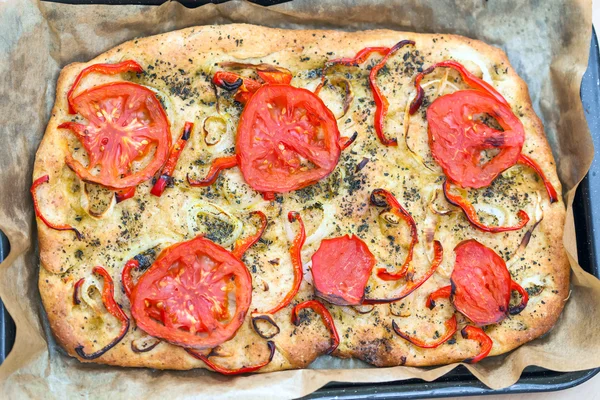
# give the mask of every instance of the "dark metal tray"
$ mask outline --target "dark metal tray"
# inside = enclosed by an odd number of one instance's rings
[[[448,374],[432,382],[416,379],[394,382],[370,384],[330,383],[304,399],[412,399],[510,393],[521,393],[544,392],[562,390],[581,384],[600,372],[600,368],[574,372],[556,372],[537,367],[527,367],[518,382],[507,388],[500,390],[491,390],[476,379],[466,368],[460,366]],[[600,278],[600,237],[596,237],[595,230],[600,230],[600,160],[596,158],[589,172],[578,188],[574,202],[574,209],[579,261],[583,269]],[[590,128],[596,150],[600,148],[600,79],[600,58],[598,42],[594,31],[591,42],[588,68],[582,80],[581,96],[587,121]],[[2,363],[14,344],[16,328],[13,321],[0,300],[0,364]],[[55,2],[85,4],[162,4],[166,0],[51,0]],[[193,7],[211,2],[220,3],[228,0],[179,0],[186,6]],[[9,251],[9,243],[0,231],[0,261],[4,259]],[[281,3],[287,0],[253,0],[253,2],[264,5]]]

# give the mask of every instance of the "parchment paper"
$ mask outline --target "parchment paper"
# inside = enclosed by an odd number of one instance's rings
[[[425,369],[403,367],[373,369],[360,362],[323,357],[315,362],[312,369],[229,378],[202,371],[177,372],[118,368],[84,364],[62,354],[49,334],[37,287],[38,260],[33,212],[29,191],[34,155],[49,117],[59,70],[72,61],[85,61],[126,40],[195,25],[240,22],[287,28],[331,28],[354,30],[380,27],[423,32],[456,33],[483,40],[506,50],[512,64],[528,84],[536,111],[542,118],[556,157],[569,209],[564,241],[571,255],[576,256],[576,245],[571,206],[576,185],[585,174],[593,157],[593,147],[579,97],[579,86],[587,62],[591,31],[591,2],[587,0],[541,1],[496,1],[474,0],[407,1],[296,1],[266,9],[246,2],[236,1],[189,10],[174,2],[158,7],[128,6],[76,6],[15,0],[0,0],[0,227],[8,236],[12,250],[0,267],[0,295],[16,322],[17,336],[14,348],[0,369],[0,392],[7,398],[165,398],[201,396],[211,398],[289,398],[305,395],[331,381],[378,382],[418,377],[430,381],[452,370],[456,365]],[[516,382],[525,366],[537,365],[560,372],[600,367],[600,282],[582,270],[572,257],[572,294],[558,323],[549,334],[504,356],[490,358],[468,368],[489,387],[502,388]]]

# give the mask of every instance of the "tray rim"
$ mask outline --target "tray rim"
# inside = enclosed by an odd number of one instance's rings
[[[463,367],[459,367],[448,374],[434,381],[429,382],[418,379],[413,379],[402,381],[360,384],[345,382],[332,382],[303,398],[306,399],[357,399],[370,398],[403,399],[444,398],[456,396],[466,396],[516,393],[536,393],[562,391],[582,384],[592,378],[600,372],[600,368],[568,372],[555,372],[535,367],[533,372],[530,367],[526,368],[517,382],[509,387],[498,390],[489,389]],[[0,299],[0,366],[9,353],[12,343],[7,346],[6,336],[11,334],[10,329],[14,330],[14,323]],[[582,80],[581,92],[589,72],[592,82],[600,79],[600,57],[595,29],[593,27],[588,68]],[[593,228],[589,228],[589,214],[581,217],[588,219],[585,229],[577,229],[586,235],[590,253],[585,258],[590,262],[594,275],[600,278],[599,264],[600,252],[594,250],[594,246],[599,247],[600,241],[594,241]],[[164,0],[100,0],[41,0],[51,2],[77,4],[138,4],[157,5]],[[591,210],[589,176],[585,176],[578,189],[578,195],[587,213]],[[187,7],[194,7],[209,3],[221,3],[229,0],[178,0]],[[7,254],[6,249],[10,247],[7,240],[0,230],[0,262]],[[250,0],[255,3],[268,6],[290,0]],[[452,376],[462,368],[469,375]],[[600,98],[600,88],[596,87],[596,96]],[[594,140],[600,143],[600,136]],[[596,107],[596,111],[600,112],[600,107]]]

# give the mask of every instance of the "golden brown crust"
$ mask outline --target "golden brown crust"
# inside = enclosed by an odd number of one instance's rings
[[[84,239],[78,242],[72,232],[58,232],[38,223],[41,267],[39,287],[54,336],[72,357],[78,344],[88,351],[98,349],[113,338],[119,328],[118,321],[106,313],[98,299],[102,281],[91,276],[93,266],[102,264],[112,275],[116,289],[115,299],[129,315],[129,303],[120,287],[120,274],[126,260],[153,247],[158,251],[173,242],[190,239],[195,232],[198,209],[207,209],[206,201],[231,212],[241,223],[244,235],[253,229],[246,217],[250,210],[263,210],[271,221],[264,237],[266,242],[253,247],[243,259],[253,274],[253,302],[251,309],[265,310],[276,304],[291,286],[291,265],[288,253],[289,237],[297,227],[285,223],[282,215],[293,209],[302,212],[310,239],[302,251],[305,264],[317,248],[322,236],[312,236],[321,226],[329,237],[353,232],[366,241],[382,266],[395,269],[393,257],[403,258],[405,250],[401,232],[393,232],[399,242],[390,247],[379,226],[377,209],[367,206],[370,190],[381,186],[391,191],[416,219],[421,240],[414,263],[418,276],[428,268],[427,229],[434,223],[433,236],[443,244],[445,255],[438,272],[411,296],[391,306],[379,305],[369,314],[357,314],[352,308],[329,306],[342,341],[335,356],[359,358],[378,366],[443,364],[462,360],[477,353],[477,344],[455,334],[454,340],[435,349],[419,349],[393,333],[391,321],[425,339],[444,331],[443,323],[454,311],[447,301],[432,311],[423,307],[427,294],[448,283],[454,260],[452,248],[463,239],[474,237],[510,260],[526,230],[493,235],[475,231],[458,211],[442,217],[430,214],[428,203],[439,186],[440,171],[428,152],[425,120],[421,112],[407,120],[403,113],[413,91],[411,82],[419,68],[452,57],[478,75],[489,78],[498,91],[503,94],[525,126],[526,138],[523,153],[533,157],[560,193],[554,160],[540,121],[533,111],[525,82],[516,75],[503,51],[478,41],[454,35],[429,35],[381,30],[350,33],[334,31],[290,31],[241,25],[196,27],[124,43],[86,63],[71,64],[62,71],[57,84],[57,96],[52,116],[35,159],[34,179],[48,173],[51,182],[38,188],[42,212],[53,221],[72,224],[82,231]],[[215,108],[215,98],[208,80],[221,60],[276,63],[293,71],[293,85],[314,89],[319,79],[318,73],[327,59],[351,56],[366,46],[390,46],[403,39],[414,39],[417,46],[400,51],[380,74],[380,85],[391,103],[385,134],[399,137],[399,148],[383,148],[374,136],[372,97],[366,83],[366,68],[341,68],[330,73],[350,78],[356,96],[348,114],[337,122],[343,137],[358,131],[358,141],[343,155],[335,172],[314,187],[282,196],[282,202],[266,203],[245,184],[237,170],[227,171],[211,189],[189,188],[184,180],[187,173],[202,176],[209,161],[230,151],[240,110],[230,97],[221,93],[219,113]],[[142,75],[125,74],[112,77],[89,76],[81,88],[113,80],[131,80],[155,89],[166,106],[174,140],[186,120],[197,123],[193,135],[177,166],[175,188],[169,188],[160,199],[149,195],[150,181],[139,185],[135,198],[113,206],[102,219],[91,216],[81,204],[82,184],[65,164],[63,157],[77,145],[72,135],[56,126],[75,117],[67,115],[66,94],[77,74],[88,65],[101,62],[113,63],[132,58],[145,67]],[[508,264],[513,278],[532,293],[527,309],[486,330],[494,341],[492,355],[504,353],[549,331],[558,318],[568,294],[569,264],[561,241],[565,215],[563,200],[550,205],[542,185],[526,167],[517,166],[506,172],[493,187],[492,205],[504,204],[509,220],[519,207],[534,215],[538,197],[544,214],[523,254]],[[261,371],[306,367],[329,347],[330,337],[318,315],[308,312],[298,328],[291,323],[289,306],[274,317],[282,331],[273,339],[278,347],[273,362]],[[114,365],[175,369],[206,367],[181,349],[163,342],[149,352],[134,353],[131,342],[145,335],[132,324],[128,334],[116,347],[94,361]],[[234,338],[221,346],[220,352],[228,356],[214,358],[215,363],[233,368],[258,363],[267,356],[266,342],[253,331],[249,316]],[[208,147],[202,143],[202,124],[207,117],[220,115],[229,126],[220,146]],[[423,81],[429,84],[426,96],[428,102],[445,90],[464,87],[457,75],[440,70]],[[370,277],[368,297],[387,297],[398,288]],[[73,284],[81,278],[86,278],[89,301],[77,306],[72,303]],[[326,86],[321,95],[334,112],[340,111],[340,100],[333,87]],[[295,303],[313,296],[309,272]],[[404,145],[404,135],[408,132],[407,140],[431,171],[425,169]],[[358,174],[354,166],[365,157],[370,160]],[[460,327],[468,322],[459,315]]]

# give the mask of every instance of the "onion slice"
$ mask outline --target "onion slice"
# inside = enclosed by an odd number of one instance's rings
[[[150,351],[156,347],[161,341],[161,340],[155,337],[147,335],[147,336],[131,341],[131,349],[136,353],[142,353]]]
[[[270,315],[253,315],[251,319],[253,330],[260,336],[264,339],[270,339],[280,333],[280,328],[272,318]],[[275,332],[270,334],[266,334],[259,328],[258,323],[260,321],[264,321],[270,325],[275,328]]]

